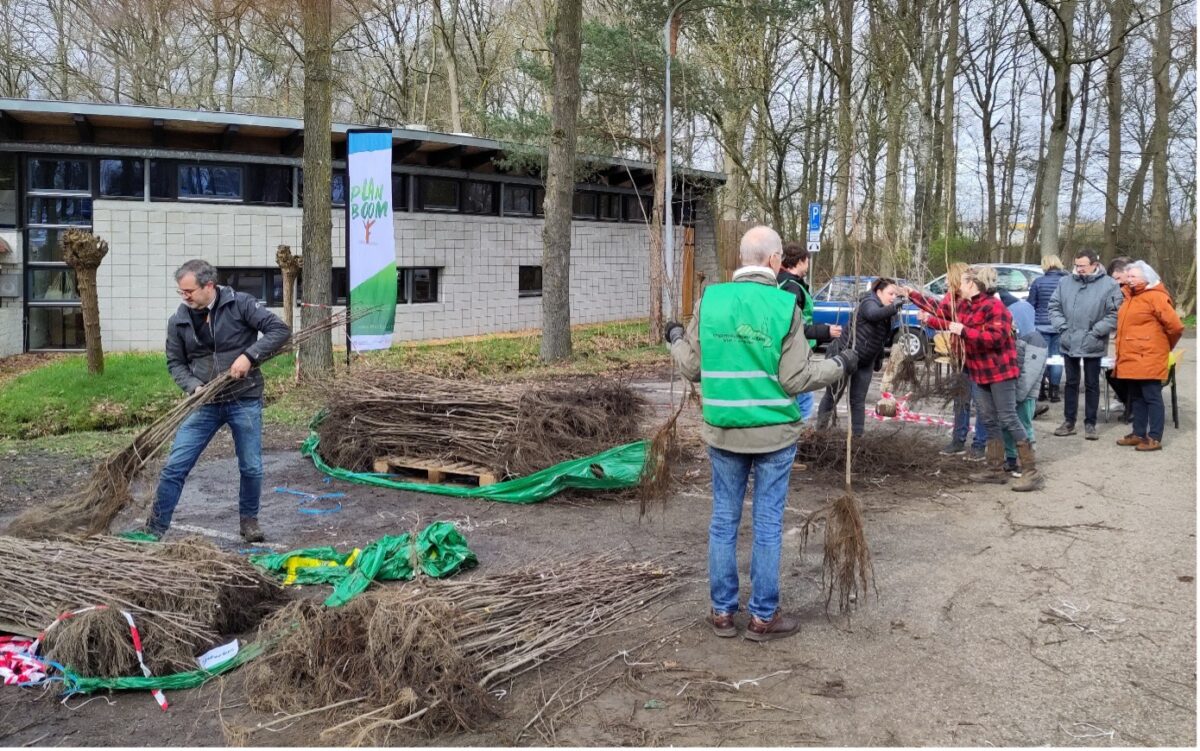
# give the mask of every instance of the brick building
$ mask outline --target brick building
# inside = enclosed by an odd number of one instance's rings
[[[72,272],[64,265],[56,238],[69,227],[89,228],[109,242],[110,252],[97,273],[103,336],[106,350],[152,350],[162,347],[167,316],[178,306],[172,273],[184,260],[201,256],[219,268],[221,280],[278,308],[282,303],[282,277],[273,260],[278,244],[301,252],[303,122],[297,119],[123,105],[0,99],[0,356],[20,352],[83,348],[83,325]],[[542,183],[536,175],[497,168],[506,148],[499,141],[399,127],[392,130],[398,305],[394,340],[404,341],[540,328]],[[576,186],[571,268],[571,310],[573,323],[629,319],[647,315],[649,231],[644,217],[652,205],[653,165],[623,160],[597,159],[588,162],[590,180]],[[675,187],[676,268],[692,268],[692,280],[718,278],[715,241],[705,196],[722,180],[720,174],[684,169]],[[341,302],[346,290],[344,212],[346,131],[354,126],[338,124],[333,127],[333,289]]]

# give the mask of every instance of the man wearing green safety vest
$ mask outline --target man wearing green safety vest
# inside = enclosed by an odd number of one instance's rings
[[[805,279],[809,269],[810,257],[807,248],[802,244],[792,241],[783,245],[782,267],[777,274],[777,281],[779,288],[794,295],[803,317],[805,336],[811,349],[830,342],[841,336],[841,325],[815,324],[813,316],[813,297]],[[805,391],[796,396],[797,406],[801,413],[802,421],[807,422],[811,416],[814,404],[813,393]]]
[[[708,552],[711,610],[707,620],[718,637],[734,637],[739,632],[733,618],[739,609],[737,557],[738,531],[749,475],[754,472],[752,519],[753,539],[750,568],[751,593],[746,607],[751,616],[744,637],[757,642],[786,637],[798,632],[800,619],[779,609],[779,582],[783,514],[802,421],[794,399],[797,393],[822,389],[857,368],[857,354],[850,350],[827,360],[811,359],[802,316],[794,295],[776,288],[776,275],[781,267],[782,243],[778,233],[762,225],[748,231],[740,242],[740,266],[731,282],[707,287],[688,327],[669,321],[664,332],[673,358],[687,379],[701,384],[703,432],[712,467],[713,499]]]

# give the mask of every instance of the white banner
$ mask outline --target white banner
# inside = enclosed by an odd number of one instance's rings
[[[392,198],[392,139],[390,131],[349,131],[348,148],[347,255],[351,312],[370,308],[371,312],[351,323],[351,345],[354,350],[386,349],[392,345],[397,298],[397,280]]]

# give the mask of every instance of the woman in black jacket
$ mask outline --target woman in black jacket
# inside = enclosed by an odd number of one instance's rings
[[[893,330],[892,318],[899,313],[904,303],[904,298],[899,295],[900,290],[895,281],[881,276],[872,283],[869,292],[862,297],[852,320],[852,325],[844,328],[840,337],[828,348],[827,357],[831,357],[845,349],[852,349],[859,355],[858,368],[849,376],[849,409],[853,436],[860,437],[864,431],[866,398],[876,363],[882,356]],[[847,385],[846,378],[827,389],[819,407],[818,428],[823,429],[830,425],[835,407]]]

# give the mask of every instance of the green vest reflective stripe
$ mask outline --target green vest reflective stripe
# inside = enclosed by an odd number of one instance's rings
[[[803,286],[803,282],[796,282],[802,286],[802,293],[800,297],[804,300],[801,306],[802,318],[803,323],[807,326],[812,325],[814,320],[813,314],[814,308],[813,296],[807,288]],[[810,349],[814,349],[817,345],[817,340],[813,339],[807,339]],[[787,280],[778,284],[782,291],[786,283],[793,280]]]
[[[790,329],[796,301],[792,294],[767,285],[748,282],[732,282],[709,286],[702,297],[699,327],[703,417],[706,423],[720,428],[745,428],[796,422],[801,418],[793,397],[785,392],[779,382],[779,365],[783,341]]]

